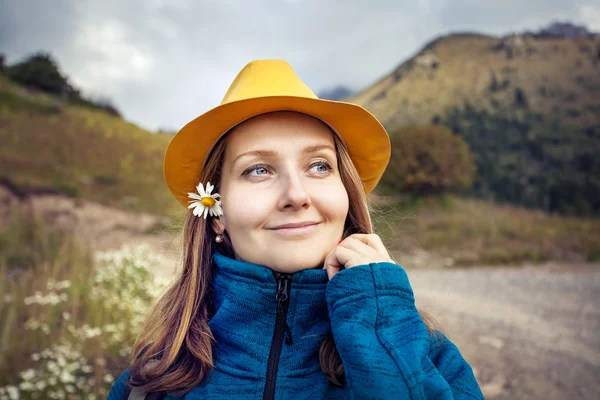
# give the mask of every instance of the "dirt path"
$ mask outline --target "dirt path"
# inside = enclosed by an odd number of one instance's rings
[[[169,277],[172,273],[178,254],[181,241],[179,232],[169,232],[169,225],[172,221],[168,218],[149,214],[127,212],[104,206],[94,202],[80,199],[74,199],[59,195],[48,194],[31,196],[26,199],[20,199],[0,184],[0,225],[8,223],[10,216],[18,210],[25,214],[29,214],[53,227],[71,230],[79,237],[88,242],[95,251],[115,250],[128,245],[148,244],[155,252],[163,256],[162,264],[157,266],[156,272],[162,276]]]
[[[539,266],[535,268],[497,268],[450,270],[408,270],[419,307],[428,311],[439,323],[441,328],[458,347],[474,368],[487,399],[600,399],[600,308],[600,265],[581,266]]]

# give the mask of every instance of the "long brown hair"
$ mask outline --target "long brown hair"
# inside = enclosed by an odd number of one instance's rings
[[[200,384],[213,368],[213,346],[216,342],[208,325],[213,312],[209,290],[211,286],[212,258],[215,251],[215,234],[206,219],[195,217],[189,209],[184,218],[182,267],[176,279],[150,311],[135,342],[132,356],[130,374],[132,381],[142,385],[137,388],[146,392],[162,391],[175,396],[181,396]],[[338,158],[338,169],[349,198],[349,211],[345,222],[344,237],[357,233],[373,233],[368,201],[359,175],[342,140],[332,131]],[[328,335],[320,344],[319,357],[322,371],[334,385],[341,386],[345,384],[344,368],[332,335]],[[226,134],[215,145],[207,157],[200,181],[213,183],[218,192],[222,162],[226,147]],[[219,251],[232,258],[235,253],[226,232],[222,235],[224,240],[219,245]],[[429,319],[422,313],[426,326],[430,329]]]

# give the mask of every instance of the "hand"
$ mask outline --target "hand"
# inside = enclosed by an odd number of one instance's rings
[[[346,268],[350,268],[354,266],[380,262],[394,262],[390,256],[378,235],[374,234],[352,234],[343,240],[326,256],[323,269],[326,269],[330,280],[340,270],[342,265]]]

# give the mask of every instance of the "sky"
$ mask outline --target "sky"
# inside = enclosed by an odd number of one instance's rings
[[[425,44],[438,36],[456,32],[474,32],[499,36],[526,30],[537,30],[554,21],[566,21],[585,25],[591,30],[600,32],[600,0],[237,0],[3,0],[0,4],[0,52],[5,54],[7,64],[12,64],[37,51],[50,52],[58,62],[61,70],[85,96],[111,99],[127,120],[149,130],[165,129],[175,131],[199,115],[218,105],[238,72],[253,59],[280,58],[290,63],[300,77],[315,93],[341,84],[357,91],[367,87],[419,51]]]

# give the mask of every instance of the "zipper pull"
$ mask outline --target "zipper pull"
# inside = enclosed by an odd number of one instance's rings
[[[278,304],[287,300],[289,296],[288,281],[291,280],[291,275],[277,272],[277,288],[276,297]]]
[[[293,342],[292,334],[291,330],[287,324],[286,318],[284,316],[282,303],[289,299],[289,288],[288,283],[292,278],[291,274],[276,272],[277,286],[276,298],[277,302],[277,313],[280,319],[283,323],[284,329],[286,334],[285,343],[290,346]]]

